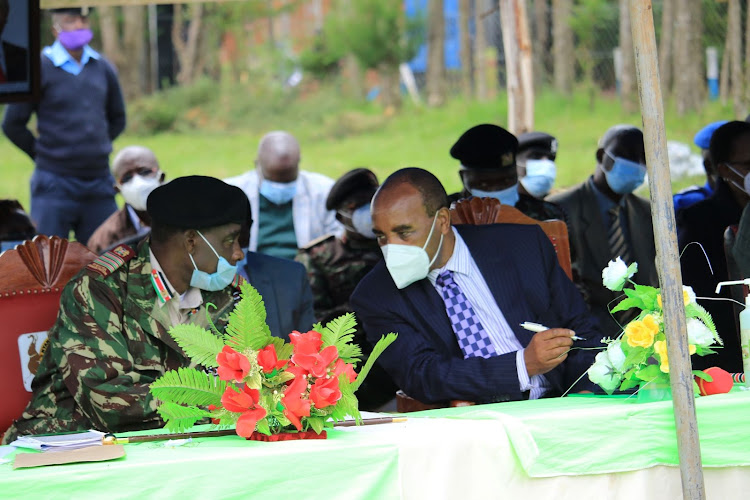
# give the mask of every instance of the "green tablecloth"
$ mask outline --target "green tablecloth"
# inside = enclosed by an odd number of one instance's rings
[[[568,398],[447,409],[410,414],[408,422],[331,430],[327,440],[292,441],[273,443],[251,442],[235,436],[197,440],[182,447],[169,448],[158,442],[125,445],[127,457],[109,462],[12,470],[10,464],[0,465],[0,498],[162,498],[360,498],[426,498],[414,484],[421,482],[449,498],[464,491],[483,492],[476,480],[491,476],[497,484],[521,489],[549,483],[542,477],[586,475],[579,484],[593,483],[591,474],[619,473],[643,469],[660,464],[677,465],[676,441],[671,402],[641,404],[633,398],[572,397]],[[698,420],[704,466],[717,468],[750,465],[750,432],[745,424],[750,411],[750,393],[739,392],[697,399]],[[742,484],[750,475],[742,471],[738,477]]]

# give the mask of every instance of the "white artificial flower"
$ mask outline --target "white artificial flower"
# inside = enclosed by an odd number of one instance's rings
[[[690,318],[687,322],[688,343],[705,347],[711,345],[714,341],[713,334],[705,324],[696,318]]]
[[[683,291],[684,295],[686,293],[688,297],[688,301],[684,304],[687,306],[687,305],[696,303],[696,295],[692,287],[688,286],[683,286]]]
[[[616,341],[609,344],[607,348],[607,354],[610,361],[614,369],[619,373],[623,372],[626,356],[623,351],[621,347],[620,341]]]
[[[621,379],[621,375],[615,370],[606,350],[596,354],[595,362],[588,370],[589,379],[610,394],[620,385]]]
[[[602,282],[605,287],[613,291],[621,291],[626,281],[632,277],[637,271],[637,263],[633,263],[628,267],[619,255],[615,260],[611,260],[606,268],[602,272]]]

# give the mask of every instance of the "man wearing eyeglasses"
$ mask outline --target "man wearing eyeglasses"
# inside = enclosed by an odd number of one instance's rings
[[[714,133],[710,141],[709,150],[718,174],[716,188],[712,196],[680,211],[677,218],[679,245],[682,252],[681,264],[684,285],[692,286],[698,297],[717,297],[714,292],[717,283],[728,279],[728,272],[724,244],[724,233],[727,227],[737,225],[740,221],[743,209],[750,200],[745,181],[750,171],[750,122],[732,121],[721,126]],[[732,303],[725,300],[699,300],[699,303],[711,313],[724,345],[716,354],[695,358],[694,365],[697,369],[718,366],[730,372],[742,372],[742,364],[736,319]],[[724,288],[720,297],[731,298],[730,289]],[[691,245],[692,241],[701,245]]]
[[[655,266],[655,249],[649,201],[633,193],[645,180],[646,166],[643,132],[638,128],[628,125],[616,125],[607,130],[599,142],[595,155],[597,164],[593,174],[589,179],[565,192],[549,197],[550,201],[563,207],[569,215],[571,246],[575,245],[577,252],[572,264],[588,294],[586,299],[592,311],[599,321],[604,336],[616,337],[621,331],[621,325],[632,319],[633,311],[625,311],[611,315],[610,310],[620,294],[606,289],[602,284],[602,270],[610,260],[620,257],[627,263],[638,262],[638,272],[633,279],[639,284],[658,286],[658,278]]]
[[[109,169],[109,156],[112,150],[112,142],[125,128],[126,118],[123,98],[114,67],[88,45],[93,37],[86,12],[81,9],[54,9],[52,13],[52,29],[56,39],[52,45],[44,48],[40,59],[41,91],[39,100],[35,102],[12,104],[7,107],[2,125],[5,135],[34,161],[35,169],[31,179],[31,214],[39,233],[67,238],[72,229],[78,241],[86,242],[98,226],[117,209],[114,198],[114,182]],[[36,135],[29,129],[28,124],[32,114],[36,114]]]
[[[146,210],[146,204],[149,194],[164,182],[165,174],[161,170],[156,156],[150,149],[140,146],[128,146],[119,152],[114,159],[112,172],[115,179],[115,190],[121,194],[125,202],[124,206],[113,214],[100,226],[96,230],[88,241],[87,246],[94,252],[101,253],[121,244],[133,245],[149,233],[151,220]]]

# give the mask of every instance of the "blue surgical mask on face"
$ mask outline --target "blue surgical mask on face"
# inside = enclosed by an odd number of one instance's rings
[[[519,200],[518,183],[516,183],[508,188],[497,191],[485,191],[477,189],[470,189],[471,194],[476,197],[489,197],[498,199],[503,205],[515,206]]]
[[[372,229],[372,222],[370,208],[370,204],[368,203],[358,208],[353,212],[351,217],[353,226],[356,232],[362,236],[369,239],[375,239],[376,237]]]
[[[189,256],[194,266],[194,270],[191,278],[190,285],[199,289],[209,291],[216,291],[224,289],[231,284],[235,277],[237,272],[237,265],[233,266],[223,257],[218,254],[214,248],[202,234],[199,230],[197,232],[218,258],[218,262],[216,272],[212,273],[207,273],[198,269],[196,264],[191,254]]]
[[[287,183],[280,183],[263,179],[260,186],[260,194],[273,203],[277,205],[282,205],[287,203],[293,199],[297,191],[297,180]]]
[[[645,166],[622,157],[618,157],[613,155],[609,152],[605,150],[605,154],[611,158],[614,162],[610,171],[603,169],[607,183],[614,193],[625,195],[632,192],[642,184],[645,178],[646,170]]]
[[[556,166],[553,160],[545,159],[529,159],[526,163],[526,176],[520,179],[519,182],[530,195],[537,198],[542,198],[548,194],[554,184],[556,177]]]

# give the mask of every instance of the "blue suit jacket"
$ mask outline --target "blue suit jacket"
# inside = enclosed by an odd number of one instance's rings
[[[398,340],[382,353],[378,361],[407,394],[427,403],[460,399],[480,402],[518,400],[523,398],[518,381],[515,352],[489,358],[463,358],[441,297],[428,280],[423,279],[401,290],[397,289],[382,261],[361,282],[351,297],[351,303],[366,331],[369,342],[374,343],[385,333],[394,332],[399,334]],[[577,289],[560,267],[552,245],[538,226],[494,224],[483,226],[456,226],[484,278],[498,305],[521,344],[526,347],[534,334],[518,326],[526,320],[549,326],[568,328],[587,340],[575,342],[576,347],[602,347],[596,321],[589,313]],[[596,351],[572,350],[564,363],[544,375],[553,386],[553,393],[562,394],[592,364]],[[585,375],[575,390],[595,388]]]
[[[240,273],[260,294],[263,298],[267,314],[266,321],[272,334],[289,342],[289,333],[295,330],[302,332],[310,331],[314,322],[313,299],[305,268],[302,264],[289,260],[253,252],[247,252],[246,260],[240,268]]]

